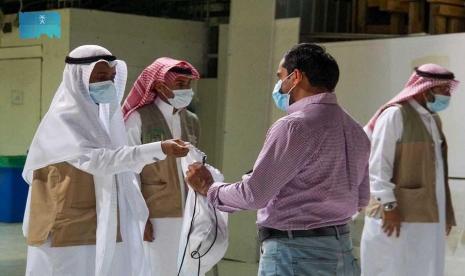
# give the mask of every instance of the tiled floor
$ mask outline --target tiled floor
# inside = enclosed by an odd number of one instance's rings
[[[21,224],[12,224],[0,223],[0,276],[22,276],[25,274],[26,256],[26,245],[25,240],[22,234]]]

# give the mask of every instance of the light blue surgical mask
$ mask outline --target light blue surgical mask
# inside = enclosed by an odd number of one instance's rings
[[[287,79],[294,74],[294,72],[289,75],[283,80],[278,80],[273,90],[272,95],[273,98],[278,109],[287,112],[289,106],[290,100],[290,94],[294,88],[295,84],[287,93],[280,93],[284,91],[281,90],[283,81]]]
[[[439,112],[444,110],[449,106],[450,100],[450,96],[435,94],[434,95],[434,102],[431,102],[427,101],[426,104],[428,109],[433,112]]]
[[[98,82],[89,84],[89,88],[90,96],[95,103],[98,104],[111,103],[115,101],[116,99],[116,88],[113,82],[114,81],[109,80],[109,81]]]

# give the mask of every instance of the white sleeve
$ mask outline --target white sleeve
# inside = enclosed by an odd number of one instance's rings
[[[103,148],[90,150],[88,154],[84,155],[77,159],[69,161],[68,162],[75,167],[90,174],[100,176],[117,174],[123,172],[131,172],[140,173],[144,166],[166,158],[166,156],[163,152],[161,146],[161,142],[156,142],[137,146],[125,146],[114,149],[107,149]]]
[[[393,174],[394,161],[395,157],[396,145],[401,138],[403,130],[403,125],[402,114],[400,108],[396,106],[390,107],[383,111],[376,123],[372,136],[372,144],[369,170],[370,178],[371,194],[379,201],[383,204],[396,201],[394,193],[395,184],[391,182]]]
[[[89,153],[75,160],[69,161],[69,163],[79,169],[94,175],[104,175],[115,174],[128,171],[140,173],[145,165],[167,158],[161,147],[161,142],[158,142],[142,145],[141,136],[142,123],[139,112],[135,111],[126,121],[126,128],[128,135],[128,142],[130,146],[126,146],[115,149],[93,149],[89,151]]]
[[[128,144],[133,146],[140,145],[142,144],[141,137],[141,133],[142,123],[140,115],[137,111],[134,111],[128,118],[125,123],[128,139]]]

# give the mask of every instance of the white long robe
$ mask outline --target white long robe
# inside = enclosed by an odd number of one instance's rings
[[[177,275],[177,268],[178,246],[180,242],[180,238],[183,220],[180,216],[179,218],[154,218],[150,219],[154,230],[154,242],[145,242],[145,250],[151,266],[152,276]],[[163,101],[158,97],[154,103],[160,110],[164,117],[171,132],[173,139],[181,139],[181,123],[179,113],[173,113],[173,107]],[[130,145],[141,145],[141,130],[142,124],[139,112],[135,111],[129,117],[126,122],[126,128],[128,132],[128,140]],[[186,188],[180,161],[180,157],[177,160],[177,168],[180,187],[182,194],[182,205],[184,210],[186,194]]]
[[[125,63],[121,61],[110,62],[110,66],[116,66],[115,84],[117,96],[113,103],[96,105],[92,100],[89,93],[89,79],[96,62],[89,64],[66,64],[62,81],[55,95],[48,112],[40,123],[31,145],[22,176],[32,186],[32,171],[57,163],[66,162],[94,176],[97,216],[97,238],[96,245],[90,245],[51,248],[49,241],[38,247],[28,246],[27,275],[54,276],[95,276],[116,275],[133,276],[146,275],[147,264],[144,257],[142,235],[148,215],[148,211],[142,196],[134,173],[141,171],[144,165],[153,162],[153,158],[164,159],[160,144],[156,143],[135,147],[128,147],[123,118],[119,105],[123,95],[126,82],[127,70]],[[86,45],[73,50],[69,55],[76,58],[111,55],[109,51],[97,45]],[[29,224],[30,194],[29,194],[24,220],[23,231],[27,236]],[[116,244],[117,220],[117,206],[119,207],[120,228],[123,242]]]
[[[40,246],[28,246],[26,275],[55,276],[81,276],[94,275],[95,267],[96,245],[86,245],[62,247],[51,247],[48,240],[46,243]],[[93,154],[69,162],[75,167],[91,174],[98,175],[98,171],[104,174],[114,175],[123,169],[128,170],[139,171],[155,157],[161,160],[166,158],[159,144],[148,144],[137,148],[130,147],[121,149],[117,152],[107,151],[106,154],[102,154],[103,149],[97,151]],[[116,244],[111,269],[108,275],[133,275],[133,266],[128,262],[132,259],[129,256],[130,250],[125,243],[132,237],[127,233],[122,233],[123,242]],[[118,185],[119,189],[120,223],[120,228],[122,232],[126,232],[131,223],[127,219],[130,215],[126,214],[130,209],[123,193],[131,193],[124,185]],[[115,178],[109,180],[116,184]]]
[[[419,114],[428,131],[434,140],[436,161],[436,193],[439,215],[439,223],[401,223],[400,238],[393,236],[389,237],[382,231],[382,219],[366,217],[361,242],[361,259],[362,275],[367,276],[439,276],[444,275],[445,257],[445,242],[446,238],[445,227],[445,199],[444,162],[441,151],[441,140],[438,128],[431,114],[414,100],[408,101]],[[395,106],[387,109],[379,117],[372,135],[372,151],[370,159],[370,176],[371,192],[374,197],[380,198],[382,203],[395,201],[393,190],[395,186],[391,181],[392,177],[396,144],[401,138],[403,130],[402,114],[400,108]]]

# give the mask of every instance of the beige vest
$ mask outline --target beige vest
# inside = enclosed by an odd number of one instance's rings
[[[178,175],[176,159],[172,157],[168,157],[164,160],[150,164],[144,167],[140,175],[141,179],[141,189],[149,210],[151,218],[182,217],[182,203],[183,199]],[[154,104],[150,104],[138,109],[142,121],[141,138],[143,144],[171,139],[173,138],[170,130],[161,111]],[[198,142],[200,129],[199,122],[197,116],[191,112],[186,110],[179,111],[181,126],[181,137],[183,141],[187,141],[196,146]]]
[[[51,247],[58,247],[95,244],[97,223],[95,190],[93,176],[78,169],[65,162],[45,167],[34,171],[32,184],[28,236],[28,244],[32,246],[38,246],[44,243],[50,235],[51,243]],[[118,241],[121,241],[120,231],[118,227]]]
[[[396,146],[393,175],[392,182],[396,184],[394,191],[403,222],[414,222],[433,223],[439,221],[438,209],[436,195],[436,171],[435,162],[436,162],[434,141],[425,126],[419,114],[409,103],[406,102],[398,105],[401,109],[403,120],[403,133],[401,139]],[[454,211],[453,211],[448,180],[447,155],[447,144],[443,133],[439,116],[434,114],[434,118],[437,124],[443,142],[442,149],[444,168],[446,200],[446,220],[448,224],[455,225]],[[372,197],[367,208],[367,215],[374,217],[379,217],[382,213],[382,207],[380,203]]]

